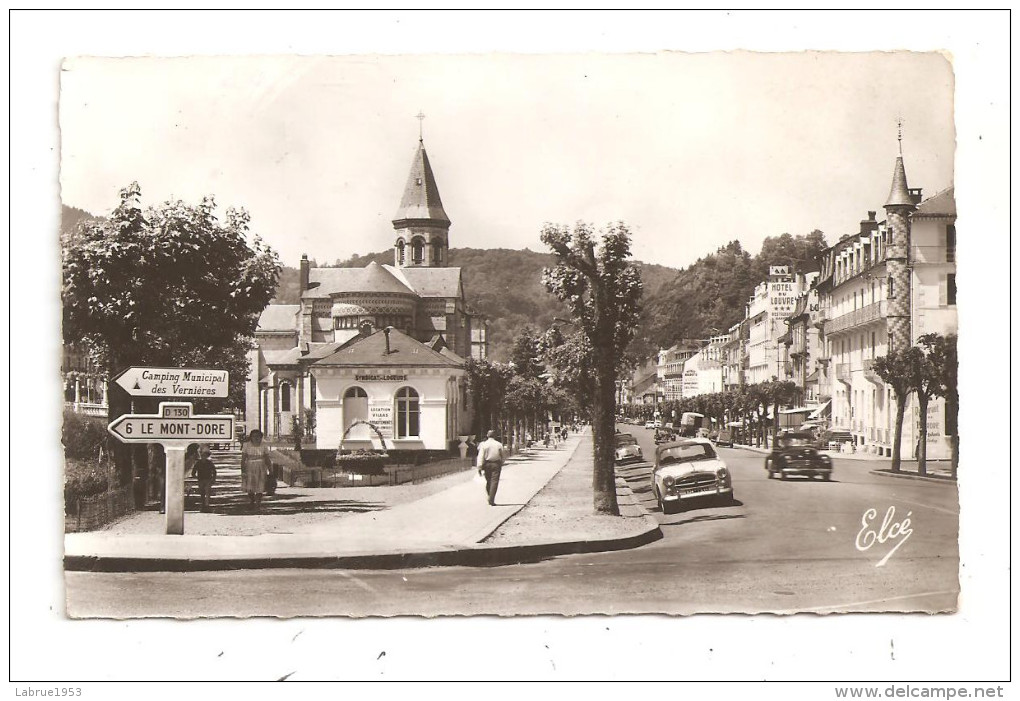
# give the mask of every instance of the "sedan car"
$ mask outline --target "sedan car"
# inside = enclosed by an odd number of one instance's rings
[[[619,433],[615,435],[615,460],[616,464],[622,464],[629,461],[643,461],[643,456],[641,448],[634,436],[630,434]]]
[[[765,468],[768,472],[768,476],[771,480],[777,473],[783,480],[789,475],[805,475],[813,478],[817,476],[826,481],[830,480],[833,468],[831,458],[818,452],[814,445],[815,438],[808,432],[789,432],[778,438],[765,462]]]
[[[668,514],[680,509],[692,500],[722,496],[732,501],[734,496],[730,472],[723,460],[718,457],[710,441],[703,438],[689,438],[657,446],[652,474],[652,491],[662,512]]]

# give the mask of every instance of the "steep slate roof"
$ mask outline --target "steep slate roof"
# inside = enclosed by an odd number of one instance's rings
[[[956,216],[955,188],[952,186],[927,199],[920,204],[914,214],[913,217],[924,216],[936,217],[941,216]]]
[[[449,227],[450,221],[443,208],[438,189],[423,143],[420,141],[412,163],[411,168],[399,208],[393,220],[394,226],[398,228],[412,221],[430,221]]]
[[[300,305],[271,304],[265,308],[259,318],[257,331],[265,332],[278,331],[297,331],[297,315],[300,310]]]
[[[896,160],[893,179],[889,196],[887,201],[885,207],[905,205],[910,207],[914,204],[909,192],[907,182],[902,156],[898,156]]]
[[[373,261],[364,268],[313,268],[309,270],[310,289],[304,292],[303,297],[319,298],[345,292],[383,292],[408,294],[415,291],[395,276],[389,266],[381,266]]]
[[[389,335],[390,353],[386,354],[386,344],[385,331],[379,330],[369,336],[356,338],[327,356],[313,363],[314,367],[335,366],[383,367],[463,367],[464,360],[456,361],[430,348],[396,329],[391,329]]]
[[[418,267],[396,268],[386,265],[384,267],[396,277],[402,277],[408,286],[422,297],[462,298],[461,267]]]

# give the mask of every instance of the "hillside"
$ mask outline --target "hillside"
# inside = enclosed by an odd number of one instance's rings
[[[490,351],[492,359],[505,360],[512,341],[524,327],[529,326],[541,331],[553,325],[555,318],[568,318],[566,307],[545,290],[541,280],[543,268],[555,264],[553,255],[528,250],[455,248],[450,250],[450,265],[462,267],[466,298],[471,308],[490,319]],[[647,297],[651,297],[674,279],[678,271],[663,266],[640,264]],[[298,299],[298,271],[294,268],[283,268],[276,301],[280,303],[296,303]],[[393,250],[352,257],[340,263],[342,267],[362,267],[374,261],[380,264],[393,264]]]
[[[799,273],[817,270],[814,256],[826,246],[821,232],[815,231],[808,235],[793,237],[788,234],[767,238],[760,253],[753,257],[735,240],[682,270],[638,262],[645,290],[642,317],[630,351],[635,357],[646,357],[660,348],[668,347],[681,338],[705,338],[716,332],[724,332],[743,317],[745,305],[755,286],[767,277],[769,265],[792,265]],[[490,358],[505,360],[513,340],[522,329],[529,325],[539,331],[549,328],[557,317],[567,318],[565,306],[546,291],[541,281],[542,269],[555,263],[552,255],[528,250],[458,248],[450,250],[450,265],[463,267],[465,294],[472,309],[490,319]],[[293,304],[298,302],[298,270],[285,267],[281,275],[276,302]],[[342,267],[362,267],[373,261],[382,264],[392,264],[392,249],[336,262]]]

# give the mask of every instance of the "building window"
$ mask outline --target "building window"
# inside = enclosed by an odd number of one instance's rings
[[[399,264],[403,264],[405,261],[405,243],[403,239],[399,239],[397,243],[398,255],[398,260]]]
[[[419,237],[415,237],[412,241],[412,263],[419,264],[424,261],[424,253],[425,245],[423,239]]]
[[[951,306],[955,306],[956,302],[956,273],[951,273],[947,275],[947,304]]]
[[[396,398],[397,410],[396,438],[419,437],[419,396],[413,388],[405,387],[397,391]]]
[[[956,240],[956,235],[955,224],[949,224],[946,228],[946,262],[955,262]]]
[[[890,275],[887,279],[887,293],[886,295],[887,299],[892,299],[894,296],[894,278]]]
[[[281,383],[279,388],[280,396],[280,412],[291,412],[291,388],[290,383]]]

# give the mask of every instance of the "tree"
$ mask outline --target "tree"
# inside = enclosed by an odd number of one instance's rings
[[[893,472],[900,472],[902,431],[906,402],[915,385],[914,379],[917,373],[917,366],[922,360],[920,350],[914,347],[891,352],[875,359],[873,369],[878,376],[893,389],[896,402],[896,414],[893,438],[893,453],[891,468]]]
[[[928,397],[941,397],[945,399],[947,422],[946,433],[951,439],[951,471],[955,479],[958,463],[958,436],[957,419],[959,400],[957,380],[958,363],[957,356],[957,338],[955,334],[945,335],[930,333],[921,336],[918,341],[924,355],[924,362],[918,377],[918,384],[919,410],[922,417],[922,444],[918,453],[919,473],[924,474],[926,470],[927,407],[928,398],[922,399],[922,393]]]
[[[772,443],[774,446],[779,427],[779,418],[778,414],[780,406],[789,404],[793,399],[797,390],[797,386],[792,381],[779,381],[774,378],[771,382],[765,383],[764,392],[770,402],[772,409]]]
[[[249,371],[247,357],[260,314],[274,294],[280,267],[277,255],[256,236],[249,236],[249,217],[243,210],[227,209],[225,221],[217,220],[214,200],[209,196],[196,205],[170,201],[142,212],[139,184],[134,183],[120,191],[120,203],[107,220],[83,220],[76,230],[63,238],[62,262],[63,337],[85,349],[110,377],[131,365],[210,367],[228,370],[231,379],[228,406],[243,406],[244,387]],[[112,419],[131,410],[130,399],[117,388],[110,388],[109,413]],[[123,481],[130,477],[129,458],[121,443],[111,438],[111,446]],[[210,408],[199,402],[196,411]]]
[[[618,368],[633,337],[639,316],[642,285],[639,272],[630,261],[630,232],[623,223],[611,225],[597,237],[589,225],[578,222],[570,232],[567,227],[545,225],[540,238],[556,254],[556,265],[543,271],[543,281],[547,289],[567,304],[574,319],[587,338],[591,348],[594,375],[593,410],[594,464],[593,479],[594,510],[598,513],[619,515],[616,493],[614,455],[615,413],[615,391]]]

